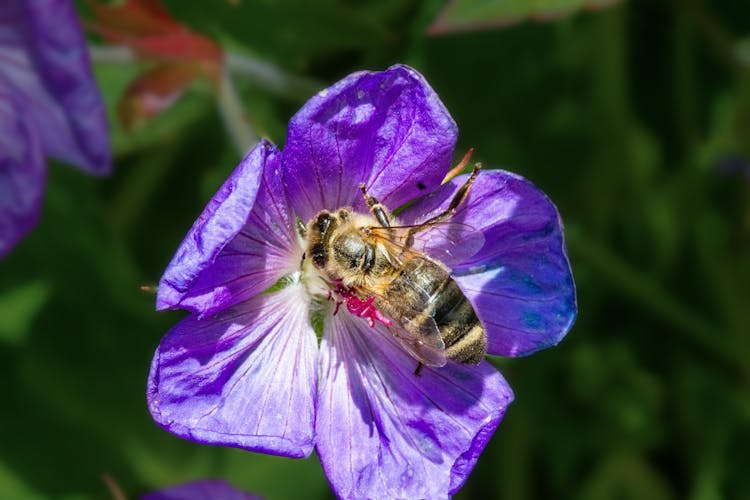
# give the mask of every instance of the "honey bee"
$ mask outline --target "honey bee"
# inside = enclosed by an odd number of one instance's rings
[[[350,208],[319,212],[305,227],[306,247],[305,254],[333,289],[328,298],[337,297],[337,307],[344,303],[351,313],[366,318],[373,327],[377,321],[385,324],[397,340],[419,363],[414,373],[418,375],[422,365],[437,367],[445,365],[447,359],[470,364],[479,364],[486,353],[487,341],[485,331],[472,306],[452,277],[449,263],[475,253],[485,243],[482,234],[466,225],[449,220],[466,197],[481,167],[478,163],[468,180],[458,190],[445,211],[417,225],[405,226],[392,225],[390,212],[367,192],[364,185],[359,185],[371,214],[354,213]],[[430,238],[439,232],[443,238]],[[435,246],[435,241],[441,242],[442,246]]]

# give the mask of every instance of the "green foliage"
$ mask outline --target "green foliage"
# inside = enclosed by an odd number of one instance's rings
[[[177,18],[241,51],[327,84],[352,71],[406,62],[423,72],[451,111],[461,131],[457,159],[473,146],[475,159],[490,168],[508,168],[529,178],[548,193],[562,213],[579,294],[580,319],[560,346],[525,359],[494,359],[515,390],[516,399],[458,498],[701,499],[750,498],[750,335],[750,69],[747,65],[750,7],[744,2],[634,0],[615,7],[546,23],[522,23],[508,28],[439,36],[425,34],[442,2],[231,1],[193,2],[167,1]],[[184,314],[153,312],[153,297],[138,288],[154,283],[204,204],[238,161],[209,89],[198,83],[170,110],[130,136],[112,122],[117,159],[113,177],[95,180],[58,163],[51,165],[44,211],[39,227],[0,264],[0,378],[5,389],[0,421],[0,498],[107,498],[101,475],[107,472],[130,497],[177,482],[217,476],[271,499],[332,497],[317,459],[293,460],[198,445],[178,439],[154,425],[145,405],[145,380],[158,339]],[[275,96],[237,75],[235,82],[254,128],[283,145],[286,121],[302,102]],[[101,64],[95,69],[110,110],[139,66]],[[746,170],[728,174],[716,166],[729,157]],[[506,2],[529,13],[543,2]]]
[[[0,298],[0,340],[5,342],[14,343],[22,342],[30,332],[30,324],[48,299],[51,291],[45,282],[38,281],[24,284],[19,284],[5,292]]]
[[[438,33],[479,29],[508,25],[526,19],[552,20],[572,13],[582,9],[593,9],[607,7],[615,4],[619,0],[454,0],[445,7],[432,27],[431,31]]]

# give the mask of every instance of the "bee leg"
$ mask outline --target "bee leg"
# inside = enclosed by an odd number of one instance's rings
[[[390,227],[390,215],[385,207],[376,199],[368,195],[364,184],[362,182],[359,187],[363,194],[366,204],[371,212],[383,227]]]
[[[301,237],[305,240],[307,233],[307,229],[305,225],[302,220],[298,217],[296,219],[296,228],[299,235]]]
[[[476,163],[472,173],[465,183],[461,186],[454,196],[446,210],[434,217],[424,222],[422,225],[427,226],[442,222],[453,216],[457,208],[467,197],[470,189],[476,178],[481,168],[481,163]]]
[[[421,368],[422,370],[423,364],[420,362],[418,362],[418,364],[414,372],[412,373],[416,376],[420,376]]]
[[[413,242],[413,236],[418,232],[445,221],[454,215],[457,208],[467,197],[470,189],[476,178],[481,168],[481,163],[476,163],[472,173],[465,183],[460,187],[454,196],[446,210],[408,231],[406,243],[409,247]]]

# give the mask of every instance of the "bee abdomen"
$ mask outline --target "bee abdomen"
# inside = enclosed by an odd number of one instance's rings
[[[486,352],[486,336],[483,328],[470,303],[458,286],[445,269],[433,262],[426,259],[414,259],[405,266],[400,275],[392,283],[386,295],[387,300],[381,305],[384,313],[418,322],[434,320],[446,347],[446,357],[460,363],[478,364],[483,359]]]
[[[449,346],[446,342],[446,357],[458,362],[470,364],[478,364],[483,360],[486,353],[487,343],[486,334],[479,320],[461,337]]]
[[[440,288],[434,296],[433,311],[433,316],[446,346],[446,356],[450,359],[462,363],[479,364],[486,353],[486,336],[483,328],[470,303],[453,279],[447,276]]]

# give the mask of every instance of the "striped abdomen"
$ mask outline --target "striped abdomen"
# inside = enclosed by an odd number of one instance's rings
[[[406,329],[412,324],[434,319],[446,348],[446,357],[458,362],[476,364],[482,360],[486,352],[486,336],[483,328],[470,303],[456,283],[442,266],[426,258],[416,257],[409,261],[392,281],[384,294],[384,298],[375,302],[376,307],[388,316],[400,321]]]

